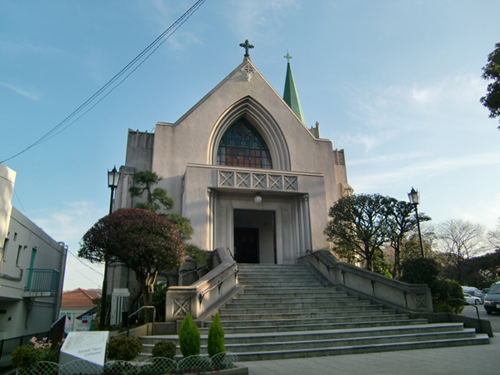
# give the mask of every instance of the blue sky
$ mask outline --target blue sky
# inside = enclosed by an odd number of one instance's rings
[[[456,217],[496,228],[500,214],[500,157],[498,121],[488,118],[488,112],[479,102],[488,84],[481,79],[482,67],[500,39],[498,1],[423,1],[249,0],[207,0],[193,16],[140,67],[95,108],[61,133],[4,164],[17,172],[13,205],[57,240],[67,243],[72,254],[77,255],[79,241],[86,230],[109,210],[109,193],[105,172],[124,163],[127,128],[152,131],[157,122],[175,122],[242,61],[244,50],[237,45],[247,39],[256,47],[251,52],[252,61],[279,94],[283,93],[287,49],[293,57],[291,63],[307,126],[319,121],[322,137],[331,139],[335,148],[345,149],[349,183],[357,193],[378,193],[405,200],[412,186],[421,192],[420,210],[433,218],[434,225]],[[135,57],[195,2],[184,0],[34,1],[2,0],[0,10],[0,160],[5,160],[30,145],[69,115]],[[98,266],[95,273],[69,254],[64,290],[80,287],[94,288],[101,284]]]

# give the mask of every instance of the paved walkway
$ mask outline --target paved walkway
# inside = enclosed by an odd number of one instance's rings
[[[496,332],[488,345],[482,345],[401,351],[367,354],[360,354],[297,359],[244,362],[240,363],[249,367],[249,375],[322,375],[326,374],[353,375],[432,375],[436,374],[449,375],[469,375],[477,373],[486,374],[500,374],[500,332]]]

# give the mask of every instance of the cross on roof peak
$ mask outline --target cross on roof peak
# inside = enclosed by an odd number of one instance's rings
[[[255,47],[249,43],[248,39],[246,39],[244,43],[240,43],[239,46],[245,48],[245,52],[244,57],[249,57],[249,49],[251,49]]]
[[[287,62],[289,62],[292,57],[288,52],[288,51],[287,49],[287,54],[283,57],[286,58],[287,58]]]

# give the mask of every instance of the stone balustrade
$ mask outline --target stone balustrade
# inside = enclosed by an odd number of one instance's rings
[[[380,301],[399,308],[413,312],[432,312],[433,308],[431,292],[428,286],[424,284],[409,284],[392,279],[337,260],[329,251],[321,250],[306,255],[300,258],[299,262],[306,264],[308,263],[334,284],[346,289],[354,291],[366,297]]]
[[[195,320],[208,311],[228,294],[234,291],[237,286],[237,278],[238,268],[236,263],[227,249],[219,248],[215,250],[214,259],[214,269],[190,286],[173,286],[168,288],[166,300],[166,321],[171,321],[182,320],[187,313],[191,314],[193,320]]]

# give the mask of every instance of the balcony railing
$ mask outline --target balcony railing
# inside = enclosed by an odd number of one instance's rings
[[[59,282],[59,272],[52,269],[48,269],[28,268],[28,279],[26,289],[26,291],[35,292],[49,292],[54,293],[57,291]]]

